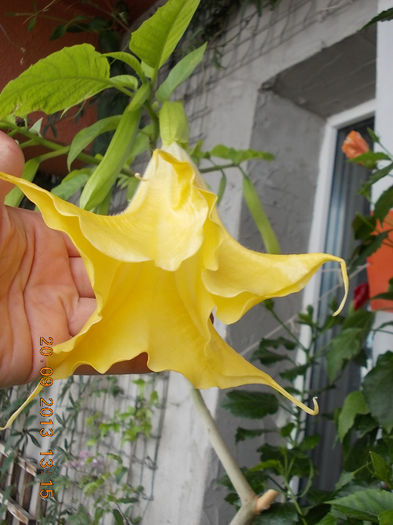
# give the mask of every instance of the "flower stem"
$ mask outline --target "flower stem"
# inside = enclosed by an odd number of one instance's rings
[[[217,427],[216,423],[207,407],[205,402],[199,390],[191,387],[191,394],[194,404],[206,427],[210,442],[222,464],[240,499],[241,503],[241,508],[230,523],[230,525],[247,525],[251,524],[254,518],[264,510],[268,509],[278,493],[273,490],[269,490],[263,495],[258,497],[250,486],[243,473],[237,464],[222,437]]]

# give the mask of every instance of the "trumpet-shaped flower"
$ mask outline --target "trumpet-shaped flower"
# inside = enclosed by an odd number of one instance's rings
[[[173,370],[182,373],[197,388],[219,387],[224,388],[253,383],[269,385],[311,414],[315,412],[296,400],[268,375],[245,360],[220,337],[209,318],[213,310],[218,318],[227,324],[237,321],[254,305],[268,298],[283,296],[300,290],[319,267],[327,261],[337,261],[341,266],[346,286],[347,280],[344,260],[327,254],[281,255],[260,254],[245,248],[232,238],[221,223],[216,210],[216,196],[207,190],[197,170],[185,152],[175,144],[166,149],[155,151],[132,202],[124,212],[115,216],[96,215],[65,201],[27,181],[6,175],[0,177],[17,185],[39,208],[48,226],[66,233],[81,253],[96,297],[96,310],[79,333],[69,340],[53,347],[54,355],[48,358],[48,365],[54,369],[53,379],[66,378],[80,365],[89,364],[102,374],[116,362],[128,360],[144,352],[148,354],[148,367],[153,371]]]

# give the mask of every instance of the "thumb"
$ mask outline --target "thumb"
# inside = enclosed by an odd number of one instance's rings
[[[2,131],[0,131],[0,171],[11,175],[20,176],[22,175],[24,166],[24,156],[22,151],[14,140]],[[6,195],[13,187],[13,185],[7,182],[0,180],[0,203],[3,202]]]

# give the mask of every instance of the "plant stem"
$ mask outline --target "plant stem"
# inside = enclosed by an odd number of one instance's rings
[[[206,427],[210,442],[222,464],[240,499],[241,503],[241,508],[230,523],[230,525],[247,525],[251,524],[254,518],[264,510],[268,509],[278,493],[274,490],[270,489],[263,495],[258,497],[250,486],[243,473],[237,464],[222,437],[217,427],[216,423],[207,407],[205,402],[199,390],[191,387],[191,394],[194,404]]]

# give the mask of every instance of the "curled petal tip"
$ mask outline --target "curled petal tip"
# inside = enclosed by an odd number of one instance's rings
[[[344,286],[344,296],[338,308],[333,314],[333,316],[335,316],[339,314],[342,310],[346,302],[349,290],[349,281],[346,266],[346,264],[344,260],[340,258],[337,259],[340,264],[342,277]]]

